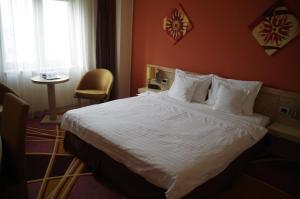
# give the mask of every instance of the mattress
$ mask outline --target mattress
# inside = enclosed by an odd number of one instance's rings
[[[143,177],[149,182],[166,190],[166,198],[180,198],[223,171],[237,156],[260,140],[267,131],[264,127],[268,119],[259,115],[251,116],[239,116],[213,110],[207,105],[192,103],[186,103],[171,99],[163,93],[128,98],[68,111],[63,115],[62,128],[73,133],[87,143],[104,152],[116,161],[121,163],[129,169]]]

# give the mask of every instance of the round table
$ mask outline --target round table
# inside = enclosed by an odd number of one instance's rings
[[[42,76],[38,75],[31,78],[32,82],[35,83],[39,84],[43,84],[47,85],[48,95],[49,111],[50,115],[46,115],[42,120],[41,123],[60,123],[61,118],[58,117],[56,113],[56,105],[55,88],[55,84],[66,82],[70,79],[69,78],[67,75],[58,75],[58,78],[49,80],[46,79],[41,77]]]

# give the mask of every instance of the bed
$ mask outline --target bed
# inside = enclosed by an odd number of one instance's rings
[[[269,121],[268,117],[257,114],[250,116],[232,114],[221,111],[213,110],[207,104],[181,102],[168,96],[167,91],[154,94],[143,95],[109,102],[68,111],[64,114],[61,126],[66,132],[64,143],[66,149],[73,153],[94,169],[95,173],[108,179],[130,198],[191,198],[208,197],[229,185],[231,180],[236,177],[243,166],[262,146],[262,139],[268,131],[265,127]]]

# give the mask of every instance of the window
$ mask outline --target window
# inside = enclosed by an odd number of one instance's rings
[[[74,30],[72,26],[74,22],[72,18],[71,7],[70,1],[56,0],[0,0],[1,16],[1,26],[3,61],[4,71],[27,70],[39,69],[46,70],[72,67],[72,49],[76,48],[76,43],[71,41],[74,40]]]
[[[74,88],[82,75],[89,69],[95,67],[95,29],[97,0],[0,0],[0,79],[10,87],[14,89],[18,94],[30,104],[31,111],[42,110],[47,108],[47,98],[45,86],[31,83],[31,78],[41,72],[45,72],[51,70],[68,75],[71,80],[63,84],[56,85],[56,95],[57,105],[61,107],[68,106],[74,102],[73,95]]]

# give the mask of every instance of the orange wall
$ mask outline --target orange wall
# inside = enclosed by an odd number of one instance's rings
[[[300,92],[300,36],[296,38],[286,46],[275,54],[271,56],[267,55],[254,38],[248,28],[248,25],[264,12],[274,1],[270,0],[204,0],[136,0],[134,4],[133,47],[132,61],[131,84],[131,94],[133,95],[137,92],[137,88],[144,86],[146,69],[146,63],[179,68],[190,71],[202,73],[214,73],[225,77],[248,80],[259,80],[263,81],[265,85],[277,88],[293,91]],[[194,29],[184,38],[180,42],[175,45],[171,43],[162,29],[163,18],[180,1],[194,24]],[[300,18],[300,0],[286,0],[287,6]]]

